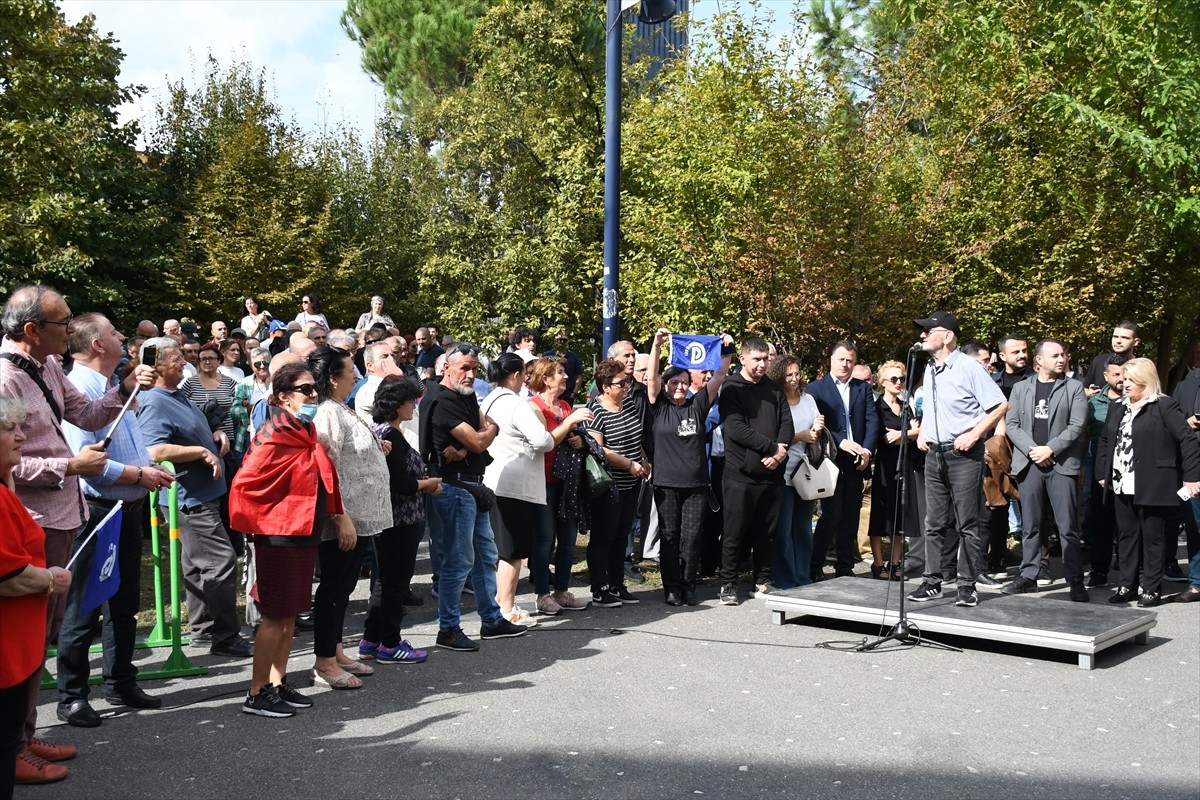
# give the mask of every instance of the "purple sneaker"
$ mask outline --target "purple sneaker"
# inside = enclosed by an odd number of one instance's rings
[[[358,649],[359,659],[363,661],[375,660],[378,652],[384,649],[380,643],[363,639],[359,641]]]
[[[426,661],[428,657],[427,651],[413,648],[407,641],[402,640],[393,648],[389,648],[383,645],[379,645],[375,653],[375,658],[382,664],[400,663],[405,664],[417,664]]]

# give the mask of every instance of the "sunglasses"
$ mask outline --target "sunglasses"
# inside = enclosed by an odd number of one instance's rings
[[[628,388],[632,385],[632,379],[626,379],[624,380],[610,383],[609,386],[613,387]]]
[[[904,382],[904,376],[894,376],[893,377],[885,378],[883,381],[895,384],[900,384]]]
[[[306,383],[291,387],[279,389],[277,393],[281,394],[295,392],[305,396],[315,396],[317,393],[315,384],[311,383]]]
[[[255,368],[265,368],[269,366],[270,361],[256,361],[251,365]]]

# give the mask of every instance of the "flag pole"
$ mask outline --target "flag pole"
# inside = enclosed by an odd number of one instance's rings
[[[69,571],[90,540],[101,530],[123,505],[123,501],[118,501],[108,513],[92,530],[82,544],[77,547],[75,552],[64,568]]]

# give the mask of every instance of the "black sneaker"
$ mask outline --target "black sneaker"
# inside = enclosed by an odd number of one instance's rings
[[[274,687],[276,692],[281,700],[288,705],[294,708],[309,708],[314,705],[314,701],[310,698],[302,694],[292,687],[290,685],[285,677],[280,685]]]
[[[1052,585],[1054,581],[1047,566],[1043,565],[1039,570],[1036,582],[1039,587]]]
[[[297,713],[293,707],[281,699],[274,686],[265,685],[256,696],[247,694],[242,707],[244,713],[273,718],[284,718],[293,716]]]
[[[1108,583],[1107,573],[1097,571],[1093,570],[1090,574],[1087,583],[1087,588],[1098,588],[1106,586]]]
[[[1012,595],[1024,593],[1036,593],[1038,590],[1038,581],[1022,576],[1018,576],[1002,589],[1002,593],[1008,595]]]
[[[974,607],[978,605],[978,596],[975,590],[966,586],[957,588],[957,595],[955,605],[962,607]]]
[[[612,592],[621,602],[623,604],[636,604],[641,603],[639,599],[631,594],[624,585],[622,585],[615,588]]]
[[[924,602],[942,597],[942,589],[940,584],[935,584],[925,580],[918,589],[909,595],[908,599],[915,602]]]
[[[623,606],[622,600],[605,587],[597,592],[593,592],[592,599],[592,605],[607,608],[613,608]]]
[[[1074,602],[1086,603],[1090,601],[1090,596],[1081,577],[1080,579],[1070,582],[1069,599]]]
[[[719,601],[721,605],[728,605],[732,606],[737,605],[739,601],[735,584],[729,583],[721,587],[719,595]]]
[[[253,654],[253,646],[249,641],[238,636],[226,642],[214,643],[210,648],[210,654],[214,655],[237,658],[250,658]]]
[[[479,644],[465,635],[460,627],[456,627],[449,630],[440,630],[436,639],[436,646],[442,648],[457,651],[461,651],[465,652],[479,650]]]
[[[517,637],[525,634],[530,629],[526,626],[514,624],[506,619],[502,619],[494,625],[481,625],[480,634],[480,638],[485,640]]]
[[[991,590],[999,590],[1005,585],[987,574],[981,572],[975,576],[976,587]]]

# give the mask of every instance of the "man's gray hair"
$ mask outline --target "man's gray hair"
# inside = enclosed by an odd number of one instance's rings
[[[368,344],[364,350],[364,362],[366,365],[373,366],[379,361],[379,353],[385,346],[391,350],[392,346],[386,339]]]
[[[251,362],[264,358],[270,360],[270,349],[263,347],[258,347],[253,349],[250,356]]]
[[[48,294],[58,294],[55,290],[43,285],[26,285],[14,290],[5,305],[0,324],[4,334],[15,341],[21,341],[24,336],[24,326],[30,322],[42,328],[46,323],[44,308],[44,300]]]
[[[625,340],[622,340],[615,342],[607,349],[607,358],[613,358],[617,357],[623,345],[627,345],[636,349],[632,342]]]
[[[164,350],[171,349],[180,349],[181,345],[175,338],[166,336],[161,336],[148,339],[140,346],[138,357],[139,363],[143,361],[145,350],[149,347],[153,347],[158,349],[160,358]]]
[[[352,352],[358,345],[357,337],[348,333],[343,332],[331,334],[327,337],[327,344],[341,348]]]

